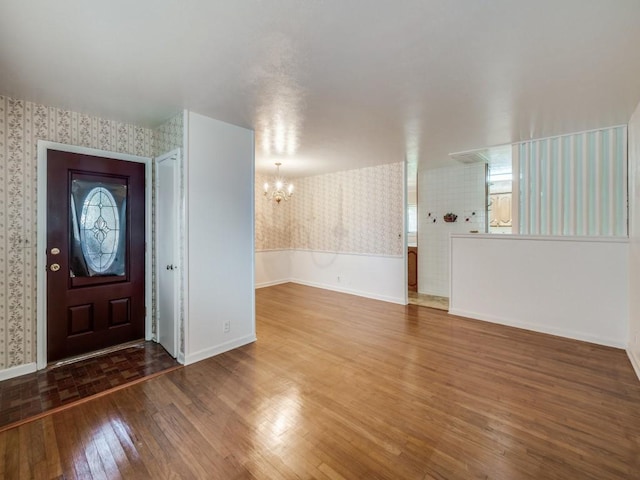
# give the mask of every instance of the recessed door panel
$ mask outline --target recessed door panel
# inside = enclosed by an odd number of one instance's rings
[[[85,305],[73,306],[68,308],[68,330],[67,335],[70,337],[76,335],[89,333],[93,331],[93,304],[87,304]]]
[[[131,321],[130,312],[130,298],[125,298],[121,299],[110,300],[109,305],[109,327],[115,327],[127,324]]]

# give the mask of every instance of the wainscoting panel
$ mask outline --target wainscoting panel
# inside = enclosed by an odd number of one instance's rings
[[[629,298],[628,279],[628,258],[629,247],[627,239],[571,237],[532,237],[514,236],[463,235],[451,237],[451,284],[450,313],[463,316],[625,349],[628,341]]]

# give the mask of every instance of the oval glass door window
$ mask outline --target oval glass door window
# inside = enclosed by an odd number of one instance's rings
[[[80,240],[82,252],[86,263],[90,270],[98,274],[103,274],[107,273],[117,257],[120,237],[120,218],[118,209],[115,199],[108,189],[101,185],[90,190],[83,203],[80,219]]]

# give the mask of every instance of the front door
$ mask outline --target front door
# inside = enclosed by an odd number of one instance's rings
[[[97,350],[144,337],[145,315],[145,164],[53,150],[47,150],[47,361],[49,362]]]

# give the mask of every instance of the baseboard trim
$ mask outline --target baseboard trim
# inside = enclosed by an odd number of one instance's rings
[[[12,367],[2,370],[0,370],[0,381],[6,380],[27,374],[32,373],[37,371],[37,366],[35,362],[30,363]]]
[[[185,359],[184,365],[189,365],[220,354],[251,343],[255,342],[257,339],[255,335],[251,335],[249,336],[243,337],[229,341],[219,345],[201,350],[185,356],[184,361]]]
[[[349,294],[372,299],[393,303],[403,305],[408,304],[404,298],[373,294],[367,292],[345,288],[337,287],[330,285],[319,283],[306,281],[298,279],[292,278],[290,282],[312,287]]]
[[[634,370],[639,380],[640,380],[640,358],[636,355],[634,351],[627,349],[627,354]]]
[[[624,343],[615,340],[563,329],[551,328],[525,322],[498,317],[454,308],[450,308],[449,313],[453,315],[514,327],[541,333],[582,341],[599,345],[623,349],[625,348]]]
[[[280,279],[282,280],[277,280],[273,281],[258,283],[255,284],[255,289],[258,289],[272,286],[287,283],[288,283],[292,280],[286,279]]]

